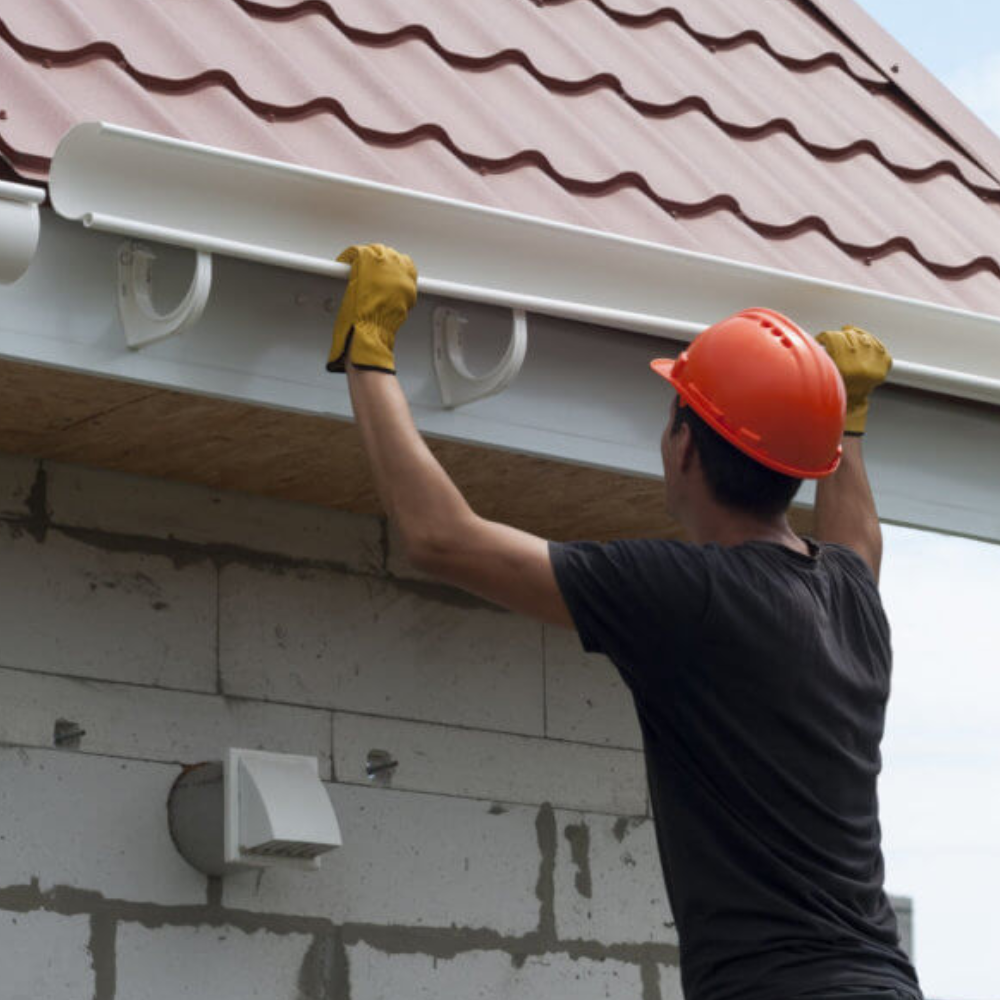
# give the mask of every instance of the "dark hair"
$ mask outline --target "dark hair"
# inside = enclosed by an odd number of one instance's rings
[[[684,425],[688,426],[710,490],[715,498],[725,506],[763,517],[769,517],[786,512],[802,481],[770,469],[739,450],[716,432],[688,405],[682,405],[678,399],[669,433],[674,437]]]

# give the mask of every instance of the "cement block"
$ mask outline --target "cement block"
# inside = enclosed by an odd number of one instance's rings
[[[324,571],[268,572],[258,568],[232,564],[221,571],[221,660],[224,689],[229,693],[258,698],[535,735],[543,735],[541,627],[528,620],[439,589]]]
[[[659,965],[659,976],[660,1000],[685,1000],[681,984],[680,966],[669,966]]]
[[[207,881],[184,861],[173,846],[168,830],[166,806],[168,792],[179,770],[170,766],[48,751],[0,748],[0,814],[3,818],[0,857],[0,886],[27,885],[36,877],[43,892],[58,887],[95,891],[107,898],[158,903],[163,905],[204,903]]]
[[[39,464],[36,459],[15,455],[0,453],[0,518],[15,517],[25,517],[30,513],[28,505],[29,496],[38,471]]]
[[[641,734],[631,695],[614,666],[606,656],[584,653],[575,631],[547,626],[544,630],[547,735],[560,739],[638,749],[642,749]]]
[[[48,498],[54,523],[131,535],[171,538],[202,544],[228,545],[300,559],[326,561],[364,572],[382,572],[382,527],[378,518],[361,516],[308,504],[284,501],[153,478],[51,463],[48,467]]]
[[[911,960],[915,961],[913,927],[913,901],[911,897],[890,896],[890,901],[896,913],[900,936],[900,943],[903,950]]]
[[[338,781],[370,785],[365,766],[370,749],[388,750],[399,763],[386,780],[394,788],[532,805],[551,804],[575,809],[616,814],[643,814],[646,807],[646,782],[643,756],[635,751],[588,746],[557,741],[365,716],[336,713],[334,727],[334,766]]]
[[[97,548],[49,531],[43,544],[9,525],[0,529],[0,666],[198,690],[216,689],[216,578],[214,566],[207,562],[178,566],[165,556]]]
[[[538,927],[540,906],[536,891],[540,859],[536,810],[521,807],[501,808],[462,799],[337,785],[328,786],[341,827],[344,846],[324,858],[320,872],[272,871],[227,877],[223,885],[226,906],[272,913],[324,917],[339,923],[432,927],[489,928],[506,935],[522,935]]]
[[[300,973],[313,939],[297,932],[281,935],[262,930],[250,933],[233,927],[150,927],[122,922],[117,931],[117,996],[131,1000],[176,1000],[180,997],[189,997],[193,1000],[286,1000],[319,1000],[320,993],[310,990],[308,994],[300,991]]]
[[[562,940],[596,940],[611,944],[677,944],[677,936],[667,898],[656,846],[654,825],[650,819],[631,819],[561,812],[557,812],[558,845],[555,872],[555,913],[557,932]]]
[[[77,752],[191,764],[208,760],[221,760],[229,746],[317,756],[323,778],[331,778],[331,712],[206,695],[59,677],[0,669],[0,744],[53,748],[54,722],[61,718],[74,722],[86,732],[72,752]]]
[[[90,937],[90,920],[86,916],[66,917],[46,912],[0,913],[0,956],[4,956],[0,993],[1,1000],[77,1000],[94,995],[94,978],[88,946]]]
[[[440,1000],[444,998],[490,998],[494,1000],[521,1000],[530,996],[549,1000],[603,1000],[622,997],[638,998],[643,995],[640,967],[612,960],[596,961],[583,958],[574,959],[562,954],[529,957],[521,963],[502,951],[468,951],[449,959],[409,953],[387,954],[362,943],[348,949],[352,1000],[381,1000],[404,997],[408,1000]]]

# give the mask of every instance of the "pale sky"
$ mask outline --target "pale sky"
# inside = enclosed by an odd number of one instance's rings
[[[889,892],[913,898],[917,967],[927,996],[942,1000],[997,1000],[1000,996],[1000,721],[1000,607],[1000,546],[884,525],[885,549],[880,589],[893,632],[894,675],[883,753],[884,771],[879,789]]]
[[[993,0],[858,0],[858,2],[919,60],[998,133],[1000,133],[1000,4]],[[990,998],[1000,997],[1000,988]]]
[[[895,657],[893,691],[883,749],[884,767],[880,795],[889,892],[913,897],[917,967],[928,1000],[1000,1000],[1000,616],[1000,546],[886,526],[882,593],[892,627]],[[1000,2],[992,0],[859,0],[862,6],[1000,135]]]

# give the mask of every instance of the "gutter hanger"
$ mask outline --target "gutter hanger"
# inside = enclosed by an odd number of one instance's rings
[[[40,226],[38,206],[45,200],[46,194],[44,189],[31,186],[0,181],[0,283],[7,284],[15,282],[24,274],[34,257],[38,243]]]
[[[377,240],[405,249],[418,262],[421,292],[678,340],[690,340],[711,321],[751,305],[765,305],[787,313],[814,332],[851,323],[877,331],[899,359],[889,380],[895,384],[1000,405],[1000,317],[988,316],[448,199],[101,123],[83,123],[66,134],[55,153],[50,176],[51,201],[58,214],[92,228],[190,248],[202,255],[220,253],[276,266],[344,278],[349,272],[333,258],[347,245]],[[194,322],[208,292],[211,272],[202,260],[185,302],[168,317],[157,317],[140,294],[150,279],[147,259],[142,272],[127,271],[119,289],[131,282],[139,314],[145,313],[157,340],[172,323],[181,328]],[[460,344],[453,323],[442,321],[435,355],[457,385],[463,377]],[[523,352],[513,339],[502,367],[488,376],[493,393],[508,383]],[[468,401],[464,392],[448,397],[441,382],[446,406]],[[523,337],[523,324],[515,322],[514,333]]]

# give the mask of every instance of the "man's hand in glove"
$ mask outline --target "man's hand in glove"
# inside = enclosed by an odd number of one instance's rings
[[[335,322],[332,345],[326,368],[332,372],[345,372],[348,359],[354,367],[395,374],[394,347],[395,335],[416,300],[417,271],[410,257],[381,244],[348,247],[336,260],[352,265],[350,279]]]
[[[857,327],[845,326],[839,331],[822,332],[817,338],[837,366],[845,385],[847,400],[845,434],[860,435],[864,433],[871,391],[884,381],[892,366],[892,358],[882,343],[873,335]]]

